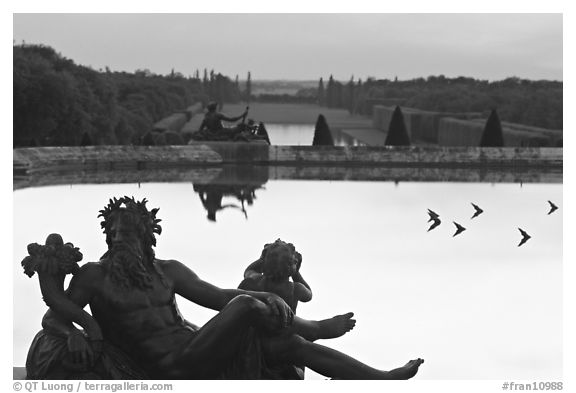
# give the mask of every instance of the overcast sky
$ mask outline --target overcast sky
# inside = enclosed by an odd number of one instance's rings
[[[77,63],[98,69],[107,66],[113,70],[133,72],[137,69],[148,69],[155,73],[166,74],[173,69],[189,76],[197,69],[212,69],[231,77],[238,74],[242,80],[250,70],[254,79],[304,79],[313,80],[333,74],[339,80],[368,77],[405,79],[443,74],[449,77],[464,76],[494,80],[514,76],[530,79],[563,80],[562,14],[165,14],[14,14],[14,39],[17,44],[22,42],[48,45]]]

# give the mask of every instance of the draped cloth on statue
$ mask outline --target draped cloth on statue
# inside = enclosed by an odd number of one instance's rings
[[[84,379],[88,380],[105,379],[111,380],[154,379],[162,379],[162,375],[156,375],[152,372],[146,372],[133,360],[122,351],[104,340],[102,354],[92,368],[82,368],[73,363],[68,352],[66,338],[41,330],[35,337],[29,350],[26,363],[27,379],[41,380],[48,379]],[[267,366],[263,354],[261,342],[256,331],[252,328],[247,330],[237,353],[230,361],[229,365],[223,365],[224,370],[217,379],[303,379],[304,373],[303,369],[292,365],[279,365]]]
[[[28,353],[26,363],[27,379],[100,379],[108,379],[112,380],[122,379],[126,380],[137,379],[148,379],[146,373],[131,359],[122,351],[104,340],[102,354],[96,363],[92,368],[86,368],[80,367],[73,363],[68,352],[66,338],[41,330],[34,338]]]

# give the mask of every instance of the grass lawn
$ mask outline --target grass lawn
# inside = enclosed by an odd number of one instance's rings
[[[315,124],[319,113],[324,115],[330,128],[334,129],[355,128],[353,129],[366,128],[372,128],[372,118],[357,115],[353,116],[349,114],[347,110],[327,108],[309,104],[290,104],[262,103],[254,102],[249,104],[250,107],[248,117],[253,119],[258,122],[282,124]],[[223,113],[229,116],[236,116],[242,113],[246,106],[245,102],[240,104],[225,104],[222,110]],[[188,130],[193,131],[198,129],[203,117],[201,113],[190,120],[183,131]]]

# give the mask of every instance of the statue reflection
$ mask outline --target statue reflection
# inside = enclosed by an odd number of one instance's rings
[[[207,219],[216,223],[216,216],[219,211],[229,208],[240,210],[248,220],[246,205],[251,206],[256,198],[255,190],[264,189],[263,184],[236,184],[232,185],[228,184],[193,184],[194,192],[198,193],[200,199],[207,212]],[[233,203],[223,203],[224,197],[234,197],[241,204]]]

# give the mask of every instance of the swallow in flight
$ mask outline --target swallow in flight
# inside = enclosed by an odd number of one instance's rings
[[[550,209],[548,213],[548,215],[549,215],[554,212],[554,211],[558,209],[558,208],[553,202],[549,201],[548,202],[550,206]]]
[[[437,219],[439,219],[439,215],[430,209],[428,209],[428,213],[430,218],[429,218],[428,222],[435,221]]]
[[[466,228],[465,228],[459,224],[455,222],[453,222],[457,229],[453,236],[454,237],[459,234],[466,230]]]
[[[472,219],[478,216],[483,213],[483,211],[480,207],[473,203],[471,203],[475,210],[475,212],[473,216],[470,218]]]
[[[531,236],[523,230],[519,228],[518,229],[522,235],[522,239],[518,245],[519,248],[521,246],[531,238]]]
[[[433,221],[433,222],[429,228],[428,231],[430,231],[432,230],[441,224],[441,220],[438,218],[432,218],[428,221]]]

